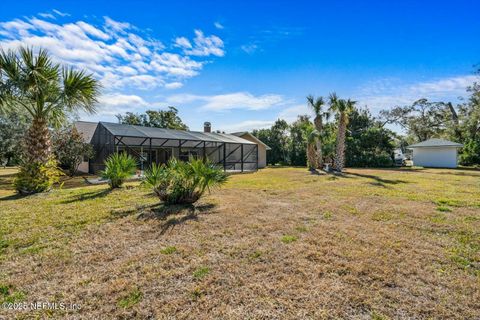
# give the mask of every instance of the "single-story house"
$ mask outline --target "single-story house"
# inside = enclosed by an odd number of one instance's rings
[[[464,146],[463,145],[455,142],[441,139],[430,139],[419,143],[408,146],[407,149],[411,149],[413,151],[413,155],[412,159],[415,166],[430,167],[455,168],[457,167],[457,163],[458,149]]]
[[[267,161],[267,150],[271,150],[271,148],[256,137],[254,136],[250,133],[245,131],[246,132],[236,132],[231,134],[253,142],[257,144],[258,146],[258,168],[262,168],[266,167]]]
[[[85,141],[92,144],[95,152],[95,158],[83,162],[80,166],[79,171],[94,173],[104,169],[104,161],[114,152],[125,152],[137,158],[140,171],[146,168],[152,163],[165,163],[172,157],[187,161],[190,157],[207,159],[220,166],[226,171],[235,172],[255,171],[261,167],[259,151],[264,145],[256,141],[251,141],[235,135],[216,132],[211,132],[211,124],[206,122],[204,126],[204,132],[177,130],[102,122],[98,123],[79,121],[74,124],[78,131],[83,134]]]

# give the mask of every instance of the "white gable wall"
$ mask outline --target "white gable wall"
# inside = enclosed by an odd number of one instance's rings
[[[415,166],[430,167],[455,168],[457,167],[457,147],[426,147],[422,148],[413,148],[413,163]]]

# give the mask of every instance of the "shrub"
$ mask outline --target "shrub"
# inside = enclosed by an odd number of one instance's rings
[[[135,173],[137,167],[137,163],[135,159],[131,156],[125,153],[113,153],[105,162],[106,169],[100,173],[102,177],[109,180],[109,184],[112,189],[121,187],[125,180],[130,177]]]
[[[55,183],[59,183],[60,177],[64,174],[57,168],[57,161],[52,157],[44,164],[40,162],[25,163],[20,167],[20,171],[18,172],[14,181],[14,186],[17,191],[22,194],[28,194],[40,192],[49,191]]]
[[[465,144],[459,158],[460,158],[460,163],[463,165],[469,165],[480,164],[480,142],[477,138],[477,140],[468,140]]]
[[[83,136],[73,125],[72,127],[61,130],[55,132],[52,139],[54,152],[62,168],[65,168],[70,176],[74,176],[84,158],[92,159],[94,155],[93,145],[85,142]]]
[[[173,158],[165,165],[160,165],[152,164],[151,168],[145,171],[145,176],[144,185],[151,187],[158,197],[167,204],[192,204],[199,200],[206,191],[221,185],[227,181],[227,175],[220,169],[216,167],[210,162],[197,159],[192,159],[188,162],[183,162]]]

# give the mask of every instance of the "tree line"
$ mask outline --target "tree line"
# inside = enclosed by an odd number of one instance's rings
[[[357,107],[355,101],[340,99],[333,93],[328,98],[307,96],[306,101],[314,115],[313,119],[307,115],[299,115],[296,121],[290,124],[279,118],[270,128],[255,130],[251,133],[272,148],[268,151],[267,162],[271,165],[279,165],[307,166],[312,170],[322,167],[325,162],[333,164],[335,169],[341,171],[344,165],[351,167],[381,167],[393,165],[393,150],[399,148],[406,152],[406,147],[411,144],[433,138],[441,138],[454,141],[465,145],[460,151],[459,160],[461,165],[480,165],[480,83],[475,82],[467,88],[467,97],[455,105],[450,102],[433,102],[423,98],[405,106],[397,106],[379,112],[379,116],[375,117],[365,108]],[[396,125],[404,130],[405,134],[399,134],[387,128],[388,124]],[[480,68],[476,73],[480,75]]]
[[[334,115],[332,121],[325,122],[330,116],[329,112],[320,110],[317,103],[317,108],[320,112],[314,114],[323,113],[321,123],[317,114],[313,119],[307,115],[299,115],[294,123],[288,124],[285,120],[279,119],[269,128],[265,129],[253,130],[252,134],[264,142],[272,149],[268,151],[267,162],[271,165],[281,165],[308,166],[310,170],[321,168],[324,162],[334,164],[338,159],[337,153],[341,158],[343,170],[343,163],[348,167],[381,167],[393,165],[392,155],[399,138],[394,132],[384,127],[379,119],[375,117],[365,108],[358,108],[353,105],[343,114]],[[335,169],[340,170],[339,166],[334,166]],[[339,148],[339,143],[344,145]],[[338,152],[344,152],[343,156]]]

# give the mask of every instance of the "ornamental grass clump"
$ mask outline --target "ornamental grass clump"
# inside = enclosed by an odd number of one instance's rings
[[[152,188],[156,195],[166,204],[192,204],[199,200],[205,192],[210,190],[223,184],[227,181],[227,175],[220,169],[208,161],[192,159],[188,162],[183,162],[173,158],[165,165],[160,165],[152,164],[151,168],[145,172],[145,179],[142,183],[146,186]]]
[[[109,180],[109,184],[112,189],[121,187],[126,179],[127,179],[134,175],[137,167],[137,161],[132,156],[125,153],[113,153],[105,162],[105,170],[101,172],[101,177]]]

